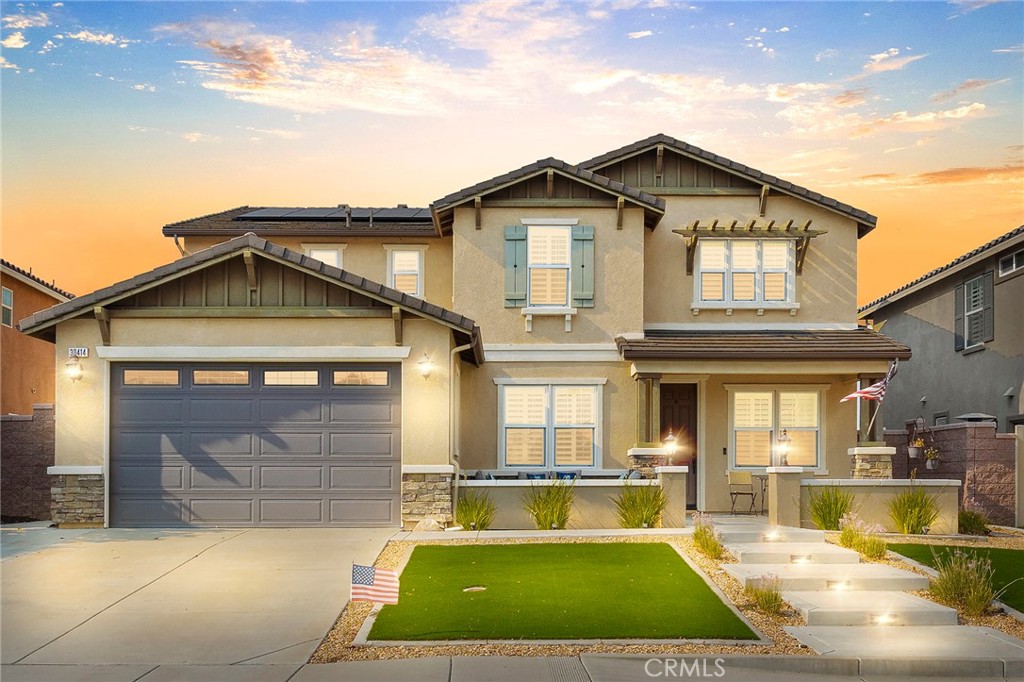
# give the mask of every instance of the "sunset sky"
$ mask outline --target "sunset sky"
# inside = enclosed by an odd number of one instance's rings
[[[866,302],[1024,222],[1024,3],[969,0],[950,2],[670,2],[663,0],[595,0],[590,2],[374,3],[311,2],[301,3],[2,3],[2,257],[79,295],[174,259],[178,251],[159,233],[163,224],[242,205],[425,205],[446,194],[549,155],[576,162],[662,132],[875,213],[880,226],[860,243],[860,302]]]

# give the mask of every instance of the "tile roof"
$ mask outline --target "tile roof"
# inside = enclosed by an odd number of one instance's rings
[[[596,170],[627,157],[661,144],[694,158],[721,167],[761,184],[767,185],[778,191],[807,200],[856,220],[860,226],[859,236],[864,236],[876,226],[877,220],[876,216],[827,196],[734,161],[664,134],[657,134],[652,136],[598,156],[578,164],[579,167]]]
[[[462,315],[314,259],[261,238],[252,233],[247,233],[123,281],[36,313],[22,321],[18,327],[25,333],[38,335],[64,320],[90,311],[93,306],[102,305],[113,299],[121,297],[147,285],[156,283],[230,254],[248,249],[291,263],[299,268],[317,273],[387,304],[398,306],[417,315],[437,321],[462,334],[472,345],[473,361],[477,364],[483,362],[483,350],[480,330],[474,321]]]
[[[275,207],[258,207],[243,206],[165,225],[162,231],[165,236],[210,235],[241,235],[252,231],[264,236],[284,235],[301,236],[400,236],[435,237],[430,209],[405,207],[379,208],[349,207],[351,221],[346,226],[346,206],[318,208]]]
[[[0,266],[7,268],[12,271],[53,292],[59,296],[68,299],[74,299],[75,295],[58,287],[53,283],[49,283],[28,271],[21,268],[6,260],[0,259]]]
[[[481,194],[515,182],[548,169],[556,170],[634,201],[658,212],[665,212],[665,201],[661,198],[610,179],[586,169],[549,157],[524,166],[518,169],[481,182],[445,196],[433,202],[430,207],[434,213],[454,206]]]
[[[909,294],[911,289],[918,289],[923,284],[941,280],[943,275],[952,269],[971,260],[984,256],[990,251],[1017,237],[1024,237],[1024,224],[1001,236],[994,239],[957,258],[951,262],[933,270],[887,294],[859,308],[858,311],[861,315],[873,313],[884,306]]]
[[[763,360],[771,359],[814,360],[908,359],[912,353],[909,348],[870,329],[860,328],[841,330],[775,331],[660,331],[648,330],[642,339],[617,338],[616,342],[624,360],[643,359],[688,360],[698,359]]]

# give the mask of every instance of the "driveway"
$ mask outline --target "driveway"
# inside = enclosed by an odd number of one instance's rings
[[[5,546],[0,571],[0,654],[3,664],[160,664],[305,663],[348,601],[351,563],[371,564],[395,529],[94,530],[75,531],[35,528],[23,531],[25,537],[5,527],[0,537]]]

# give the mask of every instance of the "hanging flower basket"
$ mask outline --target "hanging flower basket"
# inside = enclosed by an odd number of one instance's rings
[[[917,446],[908,446],[908,457],[911,459],[915,459],[919,458],[922,450],[922,448]]]
[[[930,470],[934,470],[938,468],[940,461],[936,458],[926,460],[926,468]]]

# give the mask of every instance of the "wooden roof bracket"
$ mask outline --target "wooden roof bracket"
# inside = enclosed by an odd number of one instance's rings
[[[617,212],[617,221],[616,225],[618,230],[623,230],[623,219],[625,199],[621,196],[617,198],[617,204],[616,208]]]
[[[103,346],[109,346],[111,337],[110,332],[110,315],[108,310],[101,306],[95,306],[93,310],[95,318],[97,320],[99,327]]]
[[[656,150],[655,186],[663,186],[664,162],[664,144],[658,144]]]
[[[255,269],[255,262],[253,252],[247,249],[242,254],[244,263],[246,267],[248,287],[250,291],[255,291],[257,288],[257,279]]]
[[[763,185],[760,193],[759,208],[759,215],[763,217],[766,213],[766,208],[767,200],[770,189],[768,185]]]
[[[482,226],[482,197],[478,196],[474,198],[475,220],[475,229],[480,230]]]
[[[554,194],[554,169],[547,169],[546,198],[549,199],[553,198]]]
[[[403,326],[402,309],[397,306],[392,306],[392,316],[394,324],[395,346],[401,346],[403,342]]]

